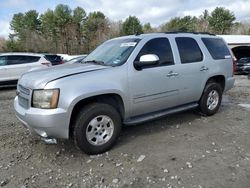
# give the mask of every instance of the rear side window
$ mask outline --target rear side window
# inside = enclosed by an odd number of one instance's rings
[[[33,63],[39,61],[40,57],[38,56],[30,56],[18,55],[15,55],[11,56],[7,56],[7,64],[9,65],[24,64],[29,63]]]
[[[202,40],[209,52],[213,59],[217,60],[221,59],[225,59],[227,56],[231,56],[230,52],[225,43],[222,39],[216,38],[202,38]]]
[[[174,63],[173,55],[172,52],[169,40],[166,38],[156,38],[148,41],[143,47],[136,58],[136,61],[140,61],[139,60],[142,55],[150,54],[154,54],[158,56],[160,61],[159,60],[159,64],[155,66],[173,65]]]
[[[192,38],[188,37],[178,37],[175,39],[178,48],[181,60],[181,63],[190,63],[199,62],[203,60],[203,55],[199,46],[196,41]]]
[[[6,56],[0,56],[0,66],[2,66],[6,65]]]

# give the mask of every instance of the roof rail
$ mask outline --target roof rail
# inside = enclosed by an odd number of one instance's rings
[[[166,34],[176,34],[180,33],[187,34],[198,34],[196,35],[200,34],[209,35],[215,36],[216,35],[208,32],[192,32],[178,31],[171,31],[169,32],[163,32]]]

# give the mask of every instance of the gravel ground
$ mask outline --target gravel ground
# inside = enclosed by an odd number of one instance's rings
[[[203,117],[192,111],[177,114],[155,121],[136,126],[122,128],[122,133],[115,147],[105,154],[94,156],[89,156],[76,149],[71,141],[59,141],[57,145],[46,145],[37,138],[32,136],[28,132],[15,117],[13,107],[13,99],[15,95],[15,89],[7,88],[0,90],[0,164],[0,187],[17,187],[21,188],[30,187],[151,187],[188,187],[199,188],[204,187],[246,188],[250,187],[250,108],[238,106],[242,104],[250,104],[250,80],[245,76],[236,76],[236,86],[224,95],[222,106],[217,114],[211,117]]]

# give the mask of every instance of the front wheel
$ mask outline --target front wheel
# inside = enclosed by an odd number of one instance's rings
[[[121,120],[120,115],[114,107],[110,105],[101,103],[95,103],[88,105],[81,110],[77,118],[76,123],[74,129],[74,139],[77,146],[83,151],[88,154],[97,154],[105,152],[113,146],[119,135],[121,128]]]
[[[206,115],[210,116],[216,113],[218,110],[220,106],[222,98],[222,89],[220,84],[216,83],[208,83],[205,88],[203,92],[202,96],[199,103],[199,108],[202,113]]]

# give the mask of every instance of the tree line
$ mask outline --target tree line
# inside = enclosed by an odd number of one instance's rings
[[[53,53],[81,54],[90,52],[98,45],[104,41],[112,38],[125,35],[146,33],[153,32],[181,31],[188,32],[210,32],[216,34],[250,34],[249,23],[235,22],[236,19],[234,13],[227,9],[220,7],[215,8],[211,13],[207,9],[198,17],[193,16],[175,17],[157,27],[152,27],[150,23],[142,24],[138,18],[134,16],[130,16],[124,21],[112,21],[100,11],[90,12],[88,15],[82,7],[78,7],[72,10],[68,5],[59,4],[54,10],[49,9],[41,15],[35,10],[31,10],[24,13],[20,13],[14,14],[10,23],[10,27],[12,31],[7,40],[0,39],[0,51],[15,51],[30,52]]]

